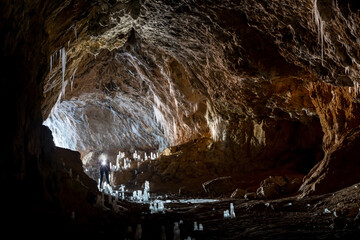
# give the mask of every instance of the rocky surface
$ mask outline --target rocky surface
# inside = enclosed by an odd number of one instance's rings
[[[56,144],[86,153],[95,150],[161,150],[170,145],[176,145],[204,136],[223,142],[229,147],[231,158],[242,164],[253,164],[264,170],[279,164],[291,164],[298,172],[305,173],[323,158],[322,147],[325,152],[324,162],[335,161],[330,155],[335,151],[339,140],[344,137],[358,125],[357,113],[359,109],[357,101],[359,65],[358,46],[358,5],[352,1],[342,2],[305,0],[295,6],[291,1],[282,2],[226,1],[216,4],[211,1],[202,3],[142,1],[105,1],[90,7],[70,25],[68,20],[64,25],[69,29],[64,36],[55,35],[50,38],[56,47],[50,58],[52,66],[46,78],[44,88],[43,117],[50,116],[45,123],[53,130]],[[315,188],[307,180],[302,190],[310,195]],[[63,48],[66,53],[65,69],[57,51]],[[346,171],[339,170],[339,177],[347,176]],[[354,178],[341,186],[358,181]],[[63,3],[68,8],[75,7],[70,3]],[[357,167],[358,161],[354,159],[352,165]],[[51,22],[46,26],[50,34]]]
[[[40,124],[44,121],[50,127],[57,145],[81,151],[82,156],[91,151],[146,150],[162,150],[171,145],[170,154],[162,156],[155,163],[144,164],[142,173],[130,178],[139,183],[151,178],[160,191],[184,189],[191,192],[201,188],[201,183],[223,176],[237,176],[238,187],[250,190],[269,175],[284,175],[288,171],[307,175],[300,189],[300,197],[308,201],[310,195],[332,192],[360,181],[359,168],[359,59],[359,3],[353,0],[339,1],[324,0],[278,1],[247,0],[239,1],[125,1],[35,1],[12,2],[2,1],[0,6],[1,84],[1,100],[5,130],[1,174],[8,197],[2,207],[13,212],[5,215],[10,224],[26,225],[37,212],[41,213],[34,223],[46,223],[48,218],[60,224],[46,224],[56,230],[65,222],[68,227],[73,226],[68,217],[77,209],[96,218],[98,211],[87,196],[94,196],[94,182],[81,173],[79,154],[54,148],[50,132]],[[78,181],[70,180],[60,158],[63,154],[77,163],[74,167],[85,187]],[[88,224],[86,215],[77,227]],[[333,236],[327,229],[319,231],[326,236]],[[348,191],[339,200],[356,193]],[[308,219],[308,212],[300,216]],[[346,229],[335,233],[346,234]],[[71,198],[75,193],[82,197]]]

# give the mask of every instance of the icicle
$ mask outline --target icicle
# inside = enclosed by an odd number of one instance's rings
[[[324,26],[325,22],[321,20],[320,26],[321,42],[321,62],[323,66],[324,52]]]
[[[61,54],[62,64],[62,83],[64,84],[65,75],[66,67],[66,51],[64,47],[61,50],[61,52],[60,56]]]
[[[322,20],[318,9],[317,6],[317,0],[314,0],[313,9],[313,20],[314,20],[317,27],[318,33],[318,41],[320,42],[321,46],[321,62],[323,66],[324,48],[324,35],[325,21]]]

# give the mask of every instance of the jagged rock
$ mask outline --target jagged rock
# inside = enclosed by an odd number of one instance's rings
[[[206,193],[211,196],[220,196],[223,194],[225,194],[233,190],[234,186],[234,185],[231,180],[231,177],[229,176],[225,176],[227,177],[220,177],[203,183],[202,185],[205,192]]]
[[[260,183],[260,187],[257,191],[258,196],[265,199],[270,198],[275,198],[285,194],[290,194],[294,193],[298,190],[302,183],[300,179],[298,177],[286,176],[269,176],[269,178],[265,179]]]
[[[231,198],[242,199],[243,199],[245,195],[247,192],[246,190],[239,188],[238,188],[231,194]]]

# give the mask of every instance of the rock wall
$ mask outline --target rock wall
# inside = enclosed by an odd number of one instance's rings
[[[294,164],[297,171],[305,171],[322,158],[321,144],[326,156],[309,174],[302,187],[303,195],[332,191],[358,181],[360,176],[354,171],[359,165],[356,144],[358,140],[359,46],[359,5],[353,1],[301,0],[296,4],[292,1],[225,1],[219,2],[151,1],[106,1],[100,2],[78,1],[46,2],[41,0],[16,4],[2,3],[0,25],[2,80],[2,109],[10,117],[5,117],[5,139],[4,166],[1,171],[2,180],[16,180],[7,190],[17,189],[37,191],[39,196],[44,196],[44,169],[51,169],[46,157],[54,151],[49,133],[40,123],[49,116],[53,126],[64,124],[52,133],[71,148],[87,152],[97,148],[124,148],[143,146],[145,150],[180,144],[202,137],[210,137],[226,150],[224,154],[236,162],[250,165],[256,169],[267,169],[277,165],[283,166]],[[221,156],[219,162],[226,161],[227,157]]]

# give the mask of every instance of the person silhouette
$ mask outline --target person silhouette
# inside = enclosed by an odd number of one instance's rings
[[[102,188],[103,176],[105,173],[106,181],[110,186],[109,176],[110,168],[110,164],[108,158],[108,157],[105,153],[101,153],[103,154],[100,154],[99,159],[100,177],[100,189]]]

